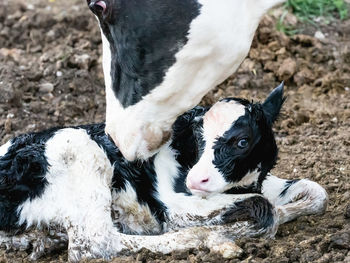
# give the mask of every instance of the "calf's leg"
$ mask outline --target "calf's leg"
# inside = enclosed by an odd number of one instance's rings
[[[195,196],[185,196],[184,199],[188,199],[182,207],[174,208],[169,211],[169,217],[168,228],[174,230],[186,227],[230,224],[231,240],[244,236],[259,236],[263,235],[271,237],[276,233],[278,219],[274,208],[266,198],[257,194],[235,195],[219,194],[205,199]],[[196,208],[201,211],[193,211]],[[205,207],[205,209],[200,208]]]
[[[262,188],[262,193],[277,209],[279,217],[279,225],[295,219],[298,217],[305,215],[321,214],[325,212],[328,201],[328,195],[324,188],[315,182],[306,179],[296,180],[287,180],[279,178],[275,176],[270,175],[263,181]]]
[[[30,257],[29,255],[30,260],[37,260],[44,255],[50,254],[55,251],[66,249],[68,245],[68,240],[67,235],[65,232],[52,229],[50,230],[33,230],[17,235],[13,236],[1,231],[0,236],[0,246],[8,250],[21,251],[25,251],[30,250],[31,252]]]

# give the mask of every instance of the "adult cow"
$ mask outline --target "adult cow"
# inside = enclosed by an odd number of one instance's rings
[[[125,158],[131,161],[137,159],[146,159],[154,154],[162,144],[170,138],[172,125],[178,116],[199,103],[203,96],[214,87],[232,74],[239,66],[247,54],[260,19],[267,10],[285,0],[142,0],[87,0],[89,7],[98,19],[102,33],[103,49],[103,64],[105,79],[107,104],[106,121],[106,131],[119,147]]]

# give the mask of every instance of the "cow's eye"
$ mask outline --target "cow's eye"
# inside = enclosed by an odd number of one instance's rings
[[[246,148],[249,144],[248,140],[246,139],[241,139],[237,144],[238,147],[242,149]]]

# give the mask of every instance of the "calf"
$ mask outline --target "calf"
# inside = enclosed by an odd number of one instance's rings
[[[297,196],[300,192],[297,184],[276,178],[280,183],[276,185],[265,183],[267,174],[276,162],[277,150],[271,127],[279,112],[283,102],[283,87],[280,86],[272,92],[263,104],[253,103],[240,99],[225,99],[210,108],[197,107],[178,118],[173,129],[173,138],[153,157],[143,163],[127,161],[116,146],[104,133],[104,124],[89,125],[70,128],[55,128],[47,131],[19,136],[0,148],[0,228],[3,242],[10,247],[28,248],[31,242],[35,242],[32,258],[36,259],[48,249],[69,241],[69,259],[74,262],[84,258],[109,257],[137,251],[144,247],[156,252],[168,253],[174,250],[193,248],[203,245],[222,252],[222,246],[226,247],[228,242],[242,236],[273,236],[279,223],[304,214],[303,202],[294,203],[288,196]],[[67,230],[68,237],[57,231],[46,236],[42,234],[34,235],[27,231],[44,227]],[[278,199],[279,210],[290,214],[276,211],[272,204]],[[312,199],[314,192],[303,193]],[[310,185],[305,184],[302,190],[308,190]],[[202,176],[197,182],[193,175]],[[324,207],[319,207],[311,213],[318,212]],[[163,234],[159,236],[146,236],[151,234]],[[185,181],[194,195],[186,188]],[[218,170],[223,179],[216,175]],[[202,185],[211,185],[207,189]],[[207,168],[199,167],[207,164]],[[314,183],[320,190],[324,190]]]
[[[283,83],[272,92],[263,104],[253,104],[248,101],[239,99],[226,99],[212,107],[210,111],[203,117],[203,131],[201,141],[203,153],[186,175],[186,185],[192,194],[204,197],[219,193],[235,194],[252,193],[261,193],[274,205],[280,216],[278,222],[283,223],[292,220],[301,215],[321,213],[325,211],[328,200],[328,196],[325,190],[318,184],[307,179],[297,180],[285,180],[272,176],[269,172],[274,165],[277,157],[277,148],[271,128],[272,123],[276,120],[284,99],[282,95]]]
[[[178,116],[198,104],[205,94],[236,71],[248,52],[256,29],[263,14],[270,8],[285,0],[213,0],[146,0],[142,1],[128,0],[87,0],[89,7],[98,19],[102,34],[103,48],[103,63],[106,91],[106,133],[110,135],[126,159],[132,161],[137,158],[146,159],[154,154],[171,136],[171,127]]]

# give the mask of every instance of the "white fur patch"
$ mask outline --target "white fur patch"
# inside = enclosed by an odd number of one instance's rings
[[[8,150],[11,146],[12,145],[11,141],[8,141],[8,142],[1,146],[0,147],[0,157],[4,156],[8,151]]]
[[[276,177],[269,174],[263,182],[262,185],[262,193],[271,203],[275,205],[279,205],[283,203],[280,203],[281,200],[280,195],[284,188],[287,181],[287,180]]]
[[[87,134],[85,130],[79,129],[62,129],[53,136],[47,143],[45,154],[50,165],[49,170],[45,177],[48,182],[44,192],[41,197],[26,201],[19,207],[20,217],[19,224],[26,222],[28,226],[54,223],[67,227],[73,224],[84,226],[87,220],[93,222],[102,220],[110,220],[98,211],[110,211],[111,197],[110,186],[113,173],[112,167],[105,153]]]
[[[245,106],[235,101],[231,101],[227,102],[223,101],[215,104],[212,107],[203,117],[203,136],[206,142],[210,146],[206,146],[211,148],[214,144],[216,138],[223,136],[226,131],[230,129],[234,122],[238,120],[240,117],[245,115]]]

